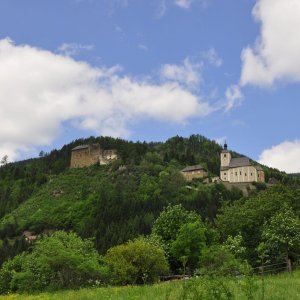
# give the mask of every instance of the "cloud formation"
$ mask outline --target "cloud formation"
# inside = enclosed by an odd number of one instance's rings
[[[205,116],[213,110],[209,104],[193,93],[182,84],[182,78],[177,73],[172,77],[169,72],[169,79],[161,83],[156,83],[142,79],[138,79],[120,75],[118,66],[111,68],[95,68],[84,62],[77,61],[70,57],[56,54],[45,50],[32,47],[28,45],[15,45],[10,39],[2,39],[0,43],[0,103],[1,107],[0,114],[1,121],[0,134],[1,141],[0,150],[0,157],[7,153],[11,160],[18,158],[18,151],[28,151],[35,147],[42,145],[48,145],[57,137],[65,121],[80,129],[90,130],[97,134],[127,137],[130,133],[129,127],[131,123],[147,118],[169,122],[184,123],[189,118],[195,116]],[[187,81],[192,82],[200,79],[192,76]],[[174,80],[177,75],[180,80]]]
[[[243,98],[243,95],[238,85],[230,85],[226,90],[225,95],[226,99],[225,106],[225,110],[226,112],[230,110],[234,107],[240,104]]]
[[[175,0],[174,3],[177,6],[184,9],[189,9],[193,3],[198,3],[196,2],[203,4],[203,5],[206,4],[206,0]]]
[[[202,52],[201,56],[202,56],[203,60],[204,59],[210,64],[216,67],[218,67],[222,66],[223,62],[222,58],[219,55],[215,49],[216,48],[211,48],[206,51]]]
[[[169,6],[175,6],[182,9],[186,10],[186,11],[190,9],[193,4],[199,4],[203,7],[205,7],[207,5],[207,1],[209,0],[160,0],[158,5],[157,16],[159,18],[163,17],[166,13]]]
[[[203,64],[200,62],[192,62],[190,58],[188,57],[183,60],[182,64],[178,65],[179,64],[166,64],[162,66],[161,70],[161,74],[162,78],[168,80],[172,81],[177,82],[191,88],[198,86],[202,79],[201,70]]]
[[[145,45],[143,44],[140,44],[139,43],[138,48],[146,52],[150,49]]]
[[[193,1],[194,0],[175,0],[175,5],[176,5],[182,8],[187,9],[189,8]]]
[[[300,172],[300,159],[299,161],[300,153],[300,140],[296,140],[292,141],[286,141],[269,149],[264,150],[261,154],[259,158],[260,163],[271,167],[276,168],[282,171],[286,171],[288,173],[295,173]]]
[[[256,21],[261,23],[261,30],[260,35],[253,47],[249,46],[243,49],[241,56],[242,60],[241,85],[251,84],[261,86],[271,86],[275,81],[282,80],[296,82],[300,82],[300,37],[299,33],[300,23],[300,0],[258,0],[252,12]]]
[[[58,47],[58,50],[60,54],[68,56],[75,56],[79,54],[82,50],[89,51],[94,49],[94,45],[84,45],[76,43],[64,43]]]

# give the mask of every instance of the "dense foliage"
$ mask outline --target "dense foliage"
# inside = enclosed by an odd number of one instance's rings
[[[182,225],[179,230],[176,238],[173,242],[170,250],[171,254],[181,262],[183,266],[184,275],[187,265],[191,273],[198,265],[201,254],[202,249],[206,247],[206,240],[205,233],[206,229],[204,225],[199,221],[195,221],[195,222]]]
[[[87,285],[96,280],[101,280],[105,270],[100,263],[100,257],[93,247],[91,241],[84,241],[75,234],[58,231],[51,237],[45,236],[35,243],[31,253],[23,253],[4,263],[0,275],[0,293],[4,293],[14,291],[29,291],[64,288],[77,288],[81,286]]]
[[[165,255],[164,250],[158,246],[142,238],[139,238],[121,245],[116,246],[109,249],[105,257],[105,260],[109,269],[110,282],[116,284],[127,284],[152,283],[158,281],[160,276],[168,274],[168,264]]]
[[[78,140],[73,143],[40,158],[20,163],[6,165],[0,168],[0,175],[5,185],[10,186],[10,182],[15,182],[16,178],[14,174],[18,173],[20,178],[16,180],[24,180],[25,170],[36,170],[32,173],[43,175],[45,181],[39,181],[40,186],[27,184],[25,186],[31,189],[29,195],[20,190],[21,197],[15,209],[8,209],[5,215],[0,221],[0,238],[15,238],[21,235],[22,231],[29,230],[37,234],[46,229],[56,229],[73,230],[83,237],[95,237],[96,248],[103,254],[112,246],[125,242],[136,237],[140,234],[149,234],[154,221],[162,209],[169,204],[181,204],[188,209],[197,211],[202,217],[213,220],[223,201],[230,201],[241,197],[241,192],[235,189],[229,190],[221,185],[206,185],[195,183],[193,189],[187,189],[185,181],[179,172],[188,162],[183,163],[186,157],[185,152],[191,151],[198,161],[204,159],[210,160],[208,153],[214,149],[221,149],[218,145],[200,136],[193,136],[187,139],[177,137],[171,139],[165,143],[134,143],[108,138],[92,138],[88,140]],[[71,148],[81,143],[100,142],[104,148],[117,148],[121,155],[121,159],[108,166],[93,166],[89,168],[77,169],[67,169],[69,162]],[[10,195],[3,195],[3,204],[15,206]],[[217,166],[218,152],[211,163]],[[34,177],[32,181],[36,184]],[[9,256],[9,251],[5,257]]]
[[[284,235],[287,231],[291,239],[298,240],[296,233],[298,227],[300,211],[300,188],[296,188],[292,189],[284,186],[274,186],[274,187],[253,197],[241,199],[230,204],[224,205],[216,219],[216,223],[222,238],[224,241],[229,235],[234,236],[241,234],[245,244],[247,257],[252,263],[256,262],[258,258],[255,249],[263,240],[268,240],[270,247],[275,241],[275,237],[271,238],[271,230],[275,235],[274,228],[278,228],[277,237],[280,231]],[[300,248],[295,241],[289,252],[290,258],[297,260],[300,255]],[[283,252],[275,247],[271,247],[271,258],[274,261],[283,259]],[[289,219],[286,223],[281,222],[285,214],[284,212],[288,206],[291,210],[288,217]],[[276,227],[273,223],[277,223]],[[289,234],[293,232],[293,236]],[[277,222],[279,218],[281,221]]]
[[[174,137],[163,143],[137,143],[105,137],[77,140],[59,150],[55,150],[50,153],[41,153],[39,158],[16,163],[6,164],[0,167],[0,256],[2,292],[13,290],[26,290],[29,281],[35,281],[36,285],[29,286],[32,290],[44,289],[46,285],[55,288],[81,286],[99,279],[103,282],[117,284],[154,282],[170,268],[171,273],[192,273],[233,275],[246,266],[245,259],[254,266],[261,258],[258,245],[264,245],[264,259],[275,261],[291,258],[295,263],[300,257],[299,234],[300,196],[299,179],[269,168],[265,167],[266,179],[271,178],[279,183],[272,187],[256,184],[249,197],[245,197],[237,187],[226,187],[220,183],[213,183],[200,179],[187,183],[179,171],[187,166],[200,163],[208,170],[209,178],[219,174],[219,156],[221,146],[199,135],[194,135],[188,138]],[[79,169],[69,169],[71,149],[78,145],[98,142],[105,149],[117,149],[120,159],[106,166],[96,165]],[[56,232],[53,237],[38,238],[37,242],[27,242],[22,235],[25,230],[39,237],[44,232]],[[92,239],[94,241],[82,241],[79,237]],[[84,262],[83,257],[90,257],[90,262]],[[106,256],[103,262],[98,253]],[[71,244],[65,249],[65,242]],[[62,231],[75,233],[68,235]],[[235,158],[238,153],[231,153]],[[291,238],[285,240],[286,234]]]

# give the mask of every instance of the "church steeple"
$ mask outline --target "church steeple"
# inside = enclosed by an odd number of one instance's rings
[[[227,141],[225,141],[223,149],[220,155],[221,165],[221,167],[228,167],[230,163],[231,159],[231,155],[229,151],[228,150],[228,146],[226,142]]]
[[[229,150],[227,149],[228,147],[226,141],[226,139],[224,145],[224,150]]]

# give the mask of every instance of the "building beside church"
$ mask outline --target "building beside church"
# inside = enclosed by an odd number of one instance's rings
[[[181,169],[181,173],[187,181],[191,181],[195,178],[202,178],[207,176],[207,172],[199,163],[198,165],[190,166],[187,167],[182,170]]]
[[[110,163],[112,161],[118,159],[117,151],[113,149],[107,150],[105,150],[101,149],[100,144],[91,144],[89,145],[81,145],[76,147],[72,149],[71,156],[71,160],[70,167],[73,168],[77,168],[86,167],[95,164],[99,162],[101,165],[105,165]]]
[[[225,142],[224,147],[221,153],[220,157],[221,161],[220,174],[220,179],[225,182],[234,183],[240,183],[261,182],[265,182],[264,170],[260,166],[251,164],[249,158],[247,157],[232,158],[230,153],[227,148],[227,144]]]

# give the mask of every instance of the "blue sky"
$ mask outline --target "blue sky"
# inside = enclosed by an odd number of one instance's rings
[[[48,151],[78,138],[93,135],[113,135],[133,140],[162,141],[175,135],[201,134],[222,143],[226,139],[230,148],[268,165],[290,172],[300,171],[300,139],[298,115],[300,108],[299,98],[300,94],[300,4],[299,0],[152,0],[57,0],[33,1],[1,0],[0,5],[0,101],[1,105],[0,156],[7,155],[13,160],[34,156],[41,150]]]

